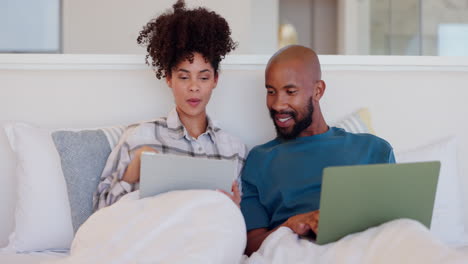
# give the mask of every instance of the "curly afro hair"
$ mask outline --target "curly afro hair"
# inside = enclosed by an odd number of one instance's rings
[[[231,31],[226,20],[216,13],[205,8],[186,9],[184,0],[178,0],[173,6],[173,10],[169,10],[149,22],[144,26],[137,39],[138,44],[147,46],[146,63],[152,66],[158,79],[162,77],[171,76],[171,71],[177,64],[186,59],[193,63],[194,53],[198,52],[211,64],[217,74],[221,60],[225,57],[225,55],[237,47],[237,43],[231,39]]]

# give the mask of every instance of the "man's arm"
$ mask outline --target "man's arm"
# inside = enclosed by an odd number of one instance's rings
[[[271,230],[269,230],[266,228],[260,228],[251,230],[247,232],[247,245],[245,250],[245,254],[248,256],[257,251],[260,247],[263,242],[268,236],[269,235],[278,229],[279,227],[276,228]]]

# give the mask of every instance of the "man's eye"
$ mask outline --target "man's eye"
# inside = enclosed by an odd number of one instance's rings
[[[273,90],[267,90],[267,94],[272,95],[275,93]]]
[[[209,79],[209,77],[201,77],[200,79],[204,81],[210,80]]]
[[[289,90],[286,92],[290,95],[294,94],[298,91],[294,90]]]
[[[179,79],[183,80],[187,80],[189,78],[186,76],[179,76]]]

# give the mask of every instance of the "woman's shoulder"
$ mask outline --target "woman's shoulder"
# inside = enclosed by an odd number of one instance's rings
[[[154,127],[155,125],[166,126],[167,128],[167,117],[161,117],[157,118],[148,120],[141,121],[134,123],[131,124],[127,126],[127,129],[142,129],[150,127]]]
[[[211,130],[214,132],[217,141],[225,142],[229,142],[233,144],[244,145],[244,144],[240,138],[232,134],[226,130],[221,128],[218,125]]]
[[[247,147],[240,138],[222,129],[220,129],[215,132],[216,139],[216,143],[220,145],[228,146],[233,149],[242,156],[246,156],[248,151]]]
[[[125,129],[123,134],[127,136],[128,137],[140,136],[145,135],[153,135],[156,126],[160,126],[166,128],[167,128],[167,118],[163,117],[162,117],[150,120],[142,121],[128,125]]]

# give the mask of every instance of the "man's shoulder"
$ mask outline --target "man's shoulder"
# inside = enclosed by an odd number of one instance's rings
[[[339,130],[342,130],[343,135],[347,136],[351,141],[352,142],[358,144],[364,144],[368,146],[372,146],[376,148],[382,149],[386,149],[391,150],[392,148],[391,144],[389,142],[382,138],[372,134],[366,133],[355,133],[347,132],[342,129]]]
[[[263,144],[255,146],[256,147],[252,148],[251,153],[264,153],[269,152],[272,148],[276,146],[280,143],[278,139],[273,139]]]
[[[247,158],[248,161],[251,162],[255,159],[254,163],[260,162],[262,160],[271,153],[271,151],[278,143],[276,139],[275,139],[260,145],[257,145],[251,149],[248,153]]]

